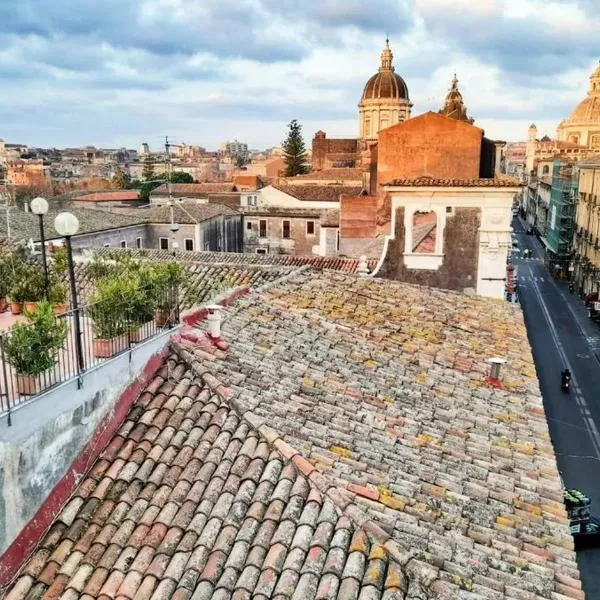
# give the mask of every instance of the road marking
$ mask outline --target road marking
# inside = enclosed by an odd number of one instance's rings
[[[575,377],[572,366],[569,361],[554,324],[550,316],[548,309],[537,284],[535,281],[533,285],[544,315],[550,329],[550,332],[564,365],[571,371],[571,381],[575,399],[583,419],[585,425],[595,450],[597,458],[600,458],[600,434],[592,418],[587,404]]]

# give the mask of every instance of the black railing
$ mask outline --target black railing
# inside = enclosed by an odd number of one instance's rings
[[[121,307],[112,311],[100,307],[100,303],[84,305],[78,309],[55,314],[56,323],[65,323],[66,337],[61,347],[50,354],[52,366],[39,373],[39,368],[19,373],[17,361],[12,358],[9,348],[12,335],[10,329],[0,335],[0,415],[8,414],[8,424],[11,425],[11,409],[22,404],[64,382],[75,379],[83,381],[85,372],[178,324],[180,320],[178,289],[173,289],[165,292],[158,300],[154,311],[125,310]],[[76,333],[77,318],[79,322],[80,339],[78,343]]]

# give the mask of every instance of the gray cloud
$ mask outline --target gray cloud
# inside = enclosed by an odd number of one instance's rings
[[[500,70],[505,89],[517,99],[545,97],[532,113],[503,104],[478,106],[475,78],[465,100],[477,119],[563,118],[573,106],[563,98],[579,94],[578,90],[566,90],[557,76],[588,65],[598,49],[595,35],[580,32],[575,39],[558,27],[550,28],[537,19],[524,20],[468,11],[422,9],[416,0],[272,0],[20,0],[0,5],[0,137],[42,145],[68,145],[148,138],[150,132],[176,133],[196,143],[237,135],[236,131],[264,131],[264,139],[247,141],[255,146],[279,142],[284,134],[280,125],[293,118],[313,123],[352,123],[365,80],[377,69],[377,55],[387,31],[397,54],[397,70],[406,80],[413,97],[418,98],[440,67],[447,67],[456,56],[484,65],[478,81],[484,90],[490,81],[492,71]],[[302,60],[325,48],[335,48],[342,78],[307,72]],[[349,52],[372,45],[374,63],[366,71],[345,60]],[[567,10],[576,5],[592,19],[600,16],[597,0],[561,0]],[[431,42],[424,48],[414,46],[412,33],[421,29]],[[439,89],[441,105],[452,72],[448,70],[448,79],[429,87]],[[246,64],[257,75],[251,85],[241,71]],[[270,68],[286,74],[279,81],[270,76]]]

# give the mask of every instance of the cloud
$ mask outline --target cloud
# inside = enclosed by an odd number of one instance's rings
[[[600,8],[595,0],[455,0],[278,0],[20,0],[14,3],[0,2],[0,94],[1,138],[42,146],[123,145],[135,146],[167,134],[212,148],[225,138],[247,135],[250,146],[265,147],[282,141],[286,122],[295,117],[305,124],[306,138],[321,127],[331,136],[356,136],[358,103],[366,80],[376,72],[385,35],[389,33],[398,73],[406,80],[416,113],[440,108],[453,73],[457,72],[469,111],[489,134],[497,126],[500,137],[524,137],[527,121],[559,122],[583,96],[596,58]]]

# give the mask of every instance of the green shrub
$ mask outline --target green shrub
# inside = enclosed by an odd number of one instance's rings
[[[53,367],[56,363],[58,350],[64,346],[67,335],[67,324],[65,319],[58,319],[54,316],[52,305],[46,301],[41,301],[34,313],[24,312],[28,322],[14,324],[9,330],[9,334],[4,339],[4,350],[7,361],[15,368],[18,373],[33,375],[37,375],[46,371]]]

